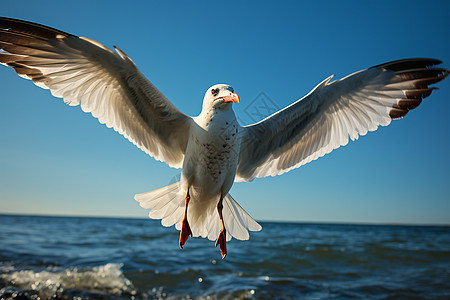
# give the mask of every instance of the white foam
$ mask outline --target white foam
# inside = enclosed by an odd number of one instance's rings
[[[135,294],[136,292],[130,280],[125,277],[121,270],[122,265],[110,263],[105,265],[91,268],[72,268],[59,271],[42,271],[38,272],[31,270],[23,270],[6,273],[0,275],[1,278],[10,284],[21,289],[30,289],[39,291],[40,296],[44,298],[49,298],[56,294],[60,294],[69,289],[75,288],[79,290],[93,292],[98,292],[116,295],[131,294]]]

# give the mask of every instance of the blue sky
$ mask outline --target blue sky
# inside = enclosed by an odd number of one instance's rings
[[[235,106],[235,112],[246,125],[257,116],[248,113],[261,91],[280,108],[302,97],[327,76],[334,74],[339,78],[364,68],[392,60],[413,57],[430,57],[443,60],[445,68],[450,68],[450,1],[275,1],[181,2],[145,1],[123,5],[123,1],[9,1],[2,4],[2,15],[37,22],[78,35],[95,39],[109,47],[117,45],[133,59],[143,73],[183,112],[194,116],[200,112],[203,94],[208,87],[216,83],[230,83],[241,97],[241,103]],[[431,223],[450,224],[450,128],[448,116],[450,109],[450,79],[446,80],[419,108],[409,113],[405,118],[338,149],[320,159],[281,176],[234,184],[230,193],[256,220],[342,222],[410,223]],[[149,191],[166,185],[181,171],[172,169],[148,156],[112,130],[100,125],[96,119],[76,108],[68,107],[49,93],[20,78],[11,70],[1,67],[0,156],[0,213],[10,213],[145,217],[147,213],[133,198],[134,194]]]

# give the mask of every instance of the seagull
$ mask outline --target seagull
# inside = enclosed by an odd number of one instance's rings
[[[182,113],[140,72],[135,64],[122,50],[114,46],[115,51],[92,39],[77,36],[46,26],[22,20],[0,17],[0,63],[14,69],[20,76],[31,80],[39,87],[49,89],[52,95],[63,99],[69,106],[79,106],[108,127],[112,128],[150,156],[175,168],[182,168],[180,180],[165,187],[134,196],[143,208],[150,210],[148,217],[161,220],[163,226],[175,226],[180,232],[179,245],[182,249],[189,236],[208,238],[220,246],[222,258],[227,256],[226,242],[233,237],[240,240],[249,240],[249,232],[263,229],[228,193],[234,182],[282,174],[315,160],[381,126],[388,126],[392,120],[403,118],[410,110],[415,108],[437,88],[429,86],[447,78],[449,70],[436,67],[442,61],[426,58],[403,59],[382,64],[351,74],[343,79],[332,81],[332,75],[321,82],[306,96],[255,124],[244,126],[239,125],[232,108],[241,100],[229,84],[216,84],[205,91],[201,113],[195,118]]]

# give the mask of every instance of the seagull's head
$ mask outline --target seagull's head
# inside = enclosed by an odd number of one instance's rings
[[[203,107],[211,109],[226,109],[230,107],[232,103],[239,103],[239,97],[235,92],[234,94],[234,89],[230,86],[226,84],[216,84],[211,87],[206,91],[203,102]]]

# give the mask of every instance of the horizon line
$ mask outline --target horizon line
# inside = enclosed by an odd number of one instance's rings
[[[288,220],[256,220],[257,222],[266,223],[275,223],[298,224],[306,224],[329,225],[350,225],[373,226],[407,226],[412,227],[416,226],[431,227],[450,227],[450,223],[421,223],[381,222],[347,221],[320,221],[306,220],[302,221]],[[23,213],[16,213],[0,212],[0,216],[16,216],[25,217],[29,216],[34,217],[77,218],[92,218],[115,219],[139,219],[144,220],[159,221],[159,220],[146,217],[136,216],[126,216],[86,215],[81,215],[59,214],[45,214]]]

